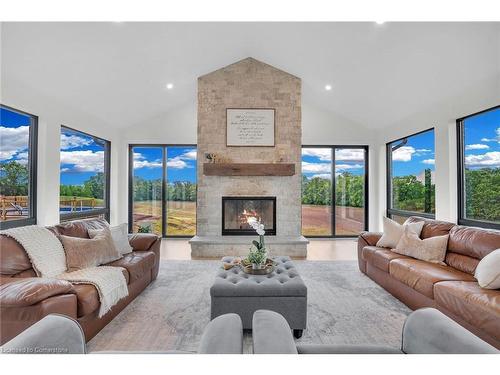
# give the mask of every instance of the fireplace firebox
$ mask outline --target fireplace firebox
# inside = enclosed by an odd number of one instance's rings
[[[276,197],[267,197],[227,196],[222,198],[222,235],[256,235],[256,231],[248,224],[248,218],[253,217],[262,222],[265,227],[266,235],[276,235]]]

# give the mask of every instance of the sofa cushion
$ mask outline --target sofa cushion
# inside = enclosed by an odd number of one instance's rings
[[[108,227],[109,225],[106,221],[102,219],[90,218],[91,219],[78,220],[66,222],[57,225],[52,227],[46,227],[50,230],[56,234],[68,236],[73,237],[85,238],[89,238],[88,231],[90,229],[103,229]]]
[[[77,284],[73,286],[77,296],[77,317],[79,318],[92,313],[98,309],[100,305],[99,298],[97,290],[94,285],[86,284]]]
[[[420,238],[424,239],[436,236],[440,236],[444,235],[449,234],[450,230],[456,225],[449,222],[430,219],[425,218],[416,216],[412,216],[407,219],[406,223],[424,222],[424,225],[420,234]]]
[[[447,251],[445,262],[448,265],[456,269],[469,274],[474,275],[477,266],[480,260],[468,256]]]
[[[154,265],[155,259],[155,254],[151,251],[134,251],[130,253],[125,255],[121,258],[113,262],[106,264],[109,266],[113,266],[122,267],[127,270],[129,275],[128,284],[132,283],[137,280],[141,278],[145,273],[150,272]]]
[[[364,260],[381,270],[388,273],[389,271],[389,265],[390,261],[394,259],[405,258],[411,259],[410,258],[400,254],[398,254],[386,248],[379,247],[375,246],[365,246],[363,249],[362,256]]]
[[[500,290],[494,290],[482,289],[477,282],[455,281],[437,282],[434,287],[434,292],[436,303],[440,306],[472,325],[487,333],[492,337],[500,341]]]
[[[474,278],[470,275],[452,268],[415,259],[409,258],[403,259],[395,259],[390,262],[389,269],[390,275],[405,284],[428,297],[429,298],[434,298],[433,293],[433,288],[435,283],[441,281],[455,280],[474,281]]]

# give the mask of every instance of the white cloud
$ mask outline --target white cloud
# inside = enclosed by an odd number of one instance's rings
[[[90,150],[84,150],[82,151],[61,151],[60,156],[61,160],[61,164],[69,164],[74,166],[70,170],[74,172],[103,172],[104,162],[104,151],[98,151],[94,152]]]
[[[417,149],[416,152],[421,153],[429,153],[433,151],[429,149],[421,148],[423,149]]]
[[[434,165],[435,163],[435,159],[426,159],[422,161],[422,163],[430,165]]]
[[[16,155],[16,159],[20,164],[27,165],[29,160],[28,159],[28,152],[26,151],[19,153]]]
[[[302,161],[302,172],[305,173],[331,173],[332,167],[331,168],[331,163],[311,163]]]
[[[360,162],[364,161],[364,158],[365,154],[363,149],[338,149],[335,153],[335,157],[336,161],[355,161]]]
[[[181,159],[188,160],[196,160],[197,158],[197,151],[195,150],[191,150],[193,151],[189,151],[181,155]]]
[[[485,154],[475,155],[469,155],[465,157],[465,163],[467,167],[500,167],[500,151],[494,151],[490,152],[486,152]]]
[[[484,142],[498,142],[500,145],[500,128],[499,126],[496,130],[496,137],[494,138],[482,138],[481,141]]]
[[[162,166],[162,161],[160,160],[149,161],[145,159],[145,157],[140,153],[134,152],[133,159],[133,165],[134,169],[147,168],[161,168]]]
[[[412,156],[416,151],[414,147],[410,146],[403,146],[395,150],[392,154],[392,160],[395,161],[399,161],[406,162],[411,161],[412,157]]]
[[[325,161],[331,161],[331,149],[325,148],[302,148],[302,156],[307,156],[316,157],[320,159],[318,160]]]
[[[16,128],[12,128],[0,126],[0,161],[8,160],[27,149],[29,142],[29,126],[21,126]]]
[[[336,164],[336,168],[335,166],[336,171],[352,169],[358,169],[363,168],[363,165],[357,164]]]
[[[82,137],[75,135],[71,135],[61,134],[61,137],[60,146],[62,150],[66,150],[69,149],[83,146],[91,144],[93,141],[90,139]]]
[[[191,166],[182,159],[181,156],[176,156],[178,157],[170,158],[167,162],[167,167],[170,168],[177,169],[181,169],[190,168]]]
[[[324,179],[331,180],[331,174],[326,173],[324,174],[314,174],[314,175],[310,177],[313,178],[319,178]]]
[[[489,146],[484,144],[470,144],[465,146],[465,150],[476,150],[485,149],[489,149]]]

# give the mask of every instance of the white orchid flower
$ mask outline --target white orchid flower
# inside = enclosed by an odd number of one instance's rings
[[[265,231],[263,229],[259,227],[259,229],[256,229],[257,233],[258,234],[262,236],[265,235]]]

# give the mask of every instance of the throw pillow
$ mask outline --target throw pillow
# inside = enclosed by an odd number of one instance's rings
[[[92,239],[88,239],[61,235],[59,237],[65,251],[68,270],[73,271],[97,266],[111,262],[120,258],[121,256],[114,244],[109,229],[105,229]]]
[[[409,228],[409,226],[405,226],[404,232],[395,249],[391,250],[397,253],[425,261],[442,265],[446,265],[444,262],[446,254],[449,235],[437,236],[424,239],[420,239],[418,235]]]
[[[402,225],[386,217],[383,217],[383,234],[375,246],[382,247],[391,248],[395,248],[403,234],[405,227],[407,227],[419,236],[422,230],[424,223],[423,221],[414,223],[404,224]]]
[[[493,251],[484,257],[479,263],[476,268],[474,277],[478,280],[479,285],[483,288],[488,289],[500,289],[500,249],[498,249]]]
[[[109,228],[115,246],[119,253],[123,255],[127,254],[133,251],[133,249],[130,244],[128,238],[128,224],[124,223],[116,226],[110,226]],[[103,229],[89,229],[88,232],[90,238],[93,238],[99,234]]]

